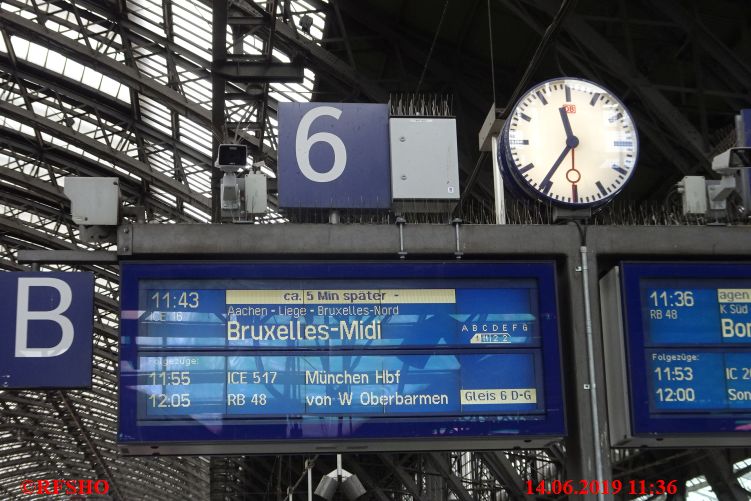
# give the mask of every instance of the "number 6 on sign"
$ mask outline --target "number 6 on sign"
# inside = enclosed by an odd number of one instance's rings
[[[309,111],[303,116],[298,125],[295,144],[296,157],[300,170],[306,178],[318,183],[324,183],[334,181],[342,175],[346,166],[347,158],[346,147],[340,138],[331,132],[319,132],[308,136],[312,122],[321,116],[330,116],[338,120],[342,114],[341,110],[328,106],[320,106]],[[334,154],[333,166],[327,172],[319,172],[313,169],[310,162],[310,151],[312,146],[318,142],[324,142],[330,145]]]
[[[350,208],[383,209],[391,207],[390,161],[388,127],[388,106],[384,104],[336,103],[280,103],[278,112],[279,122],[278,169],[279,204],[283,208],[322,208],[327,209]]]

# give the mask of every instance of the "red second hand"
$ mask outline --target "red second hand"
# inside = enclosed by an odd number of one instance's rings
[[[571,148],[571,155],[572,159],[571,168],[566,173],[566,178],[572,185],[572,198],[573,202],[578,203],[578,191],[577,182],[581,179],[581,175],[579,171],[575,168],[575,148]]]

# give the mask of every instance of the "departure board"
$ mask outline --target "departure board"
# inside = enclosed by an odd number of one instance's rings
[[[632,416],[635,433],[667,433],[743,432],[751,429],[751,265],[707,263],[698,264],[654,263],[623,263],[622,279]]]
[[[393,449],[408,440],[423,441],[423,449],[453,448],[440,440],[563,436],[564,428],[554,271],[553,263],[283,263],[267,264],[219,263],[122,263],[121,383],[119,440],[126,453],[187,453],[193,444],[214,443],[210,451],[238,451],[238,444],[247,443],[247,451],[314,450],[322,444],[361,443],[373,450]]]

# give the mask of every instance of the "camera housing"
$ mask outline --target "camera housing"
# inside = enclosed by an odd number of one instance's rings
[[[751,169],[751,147],[732,147],[716,156],[712,159],[712,169],[721,174],[730,174],[738,171],[742,169]]]
[[[215,166],[226,173],[236,173],[241,169],[247,167],[248,163],[248,154],[246,145],[232,144],[219,144]]]

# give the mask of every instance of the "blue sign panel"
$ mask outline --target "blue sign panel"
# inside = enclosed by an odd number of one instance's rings
[[[751,264],[706,264],[624,263],[622,267],[624,304],[626,315],[628,364],[634,434],[653,434],[741,432],[751,430]]]
[[[78,388],[91,387],[93,326],[93,274],[85,272],[69,273],[37,272],[19,273],[5,272],[0,274],[0,288],[4,300],[0,304],[0,325],[4,326],[0,342],[0,389],[59,388]]]
[[[460,415],[483,413],[504,414],[511,412],[544,413],[543,394],[537,394],[542,370],[539,354],[532,352],[477,354],[410,354],[398,356],[372,355],[254,355],[216,356],[191,353],[178,356],[144,355],[139,357],[139,382],[145,390],[138,396],[139,419],[159,421],[164,416],[188,418],[200,412],[235,417],[336,416],[369,416],[449,414]],[[504,388],[487,389],[489,380]]]
[[[275,441],[346,441],[451,438],[563,436],[564,431],[553,263],[479,264],[468,263],[244,264],[122,264],[122,316],[120,442],[125,445],[241,440],[253,443]],[[430,448],[449,447],[435,443]]]
[[[279,121],[278,176],[280,208],[367,208],[372,209],[387,208],[391,206],[389,145],[388,138],[388,106],[384,104],[302,103],[279,103]]]

